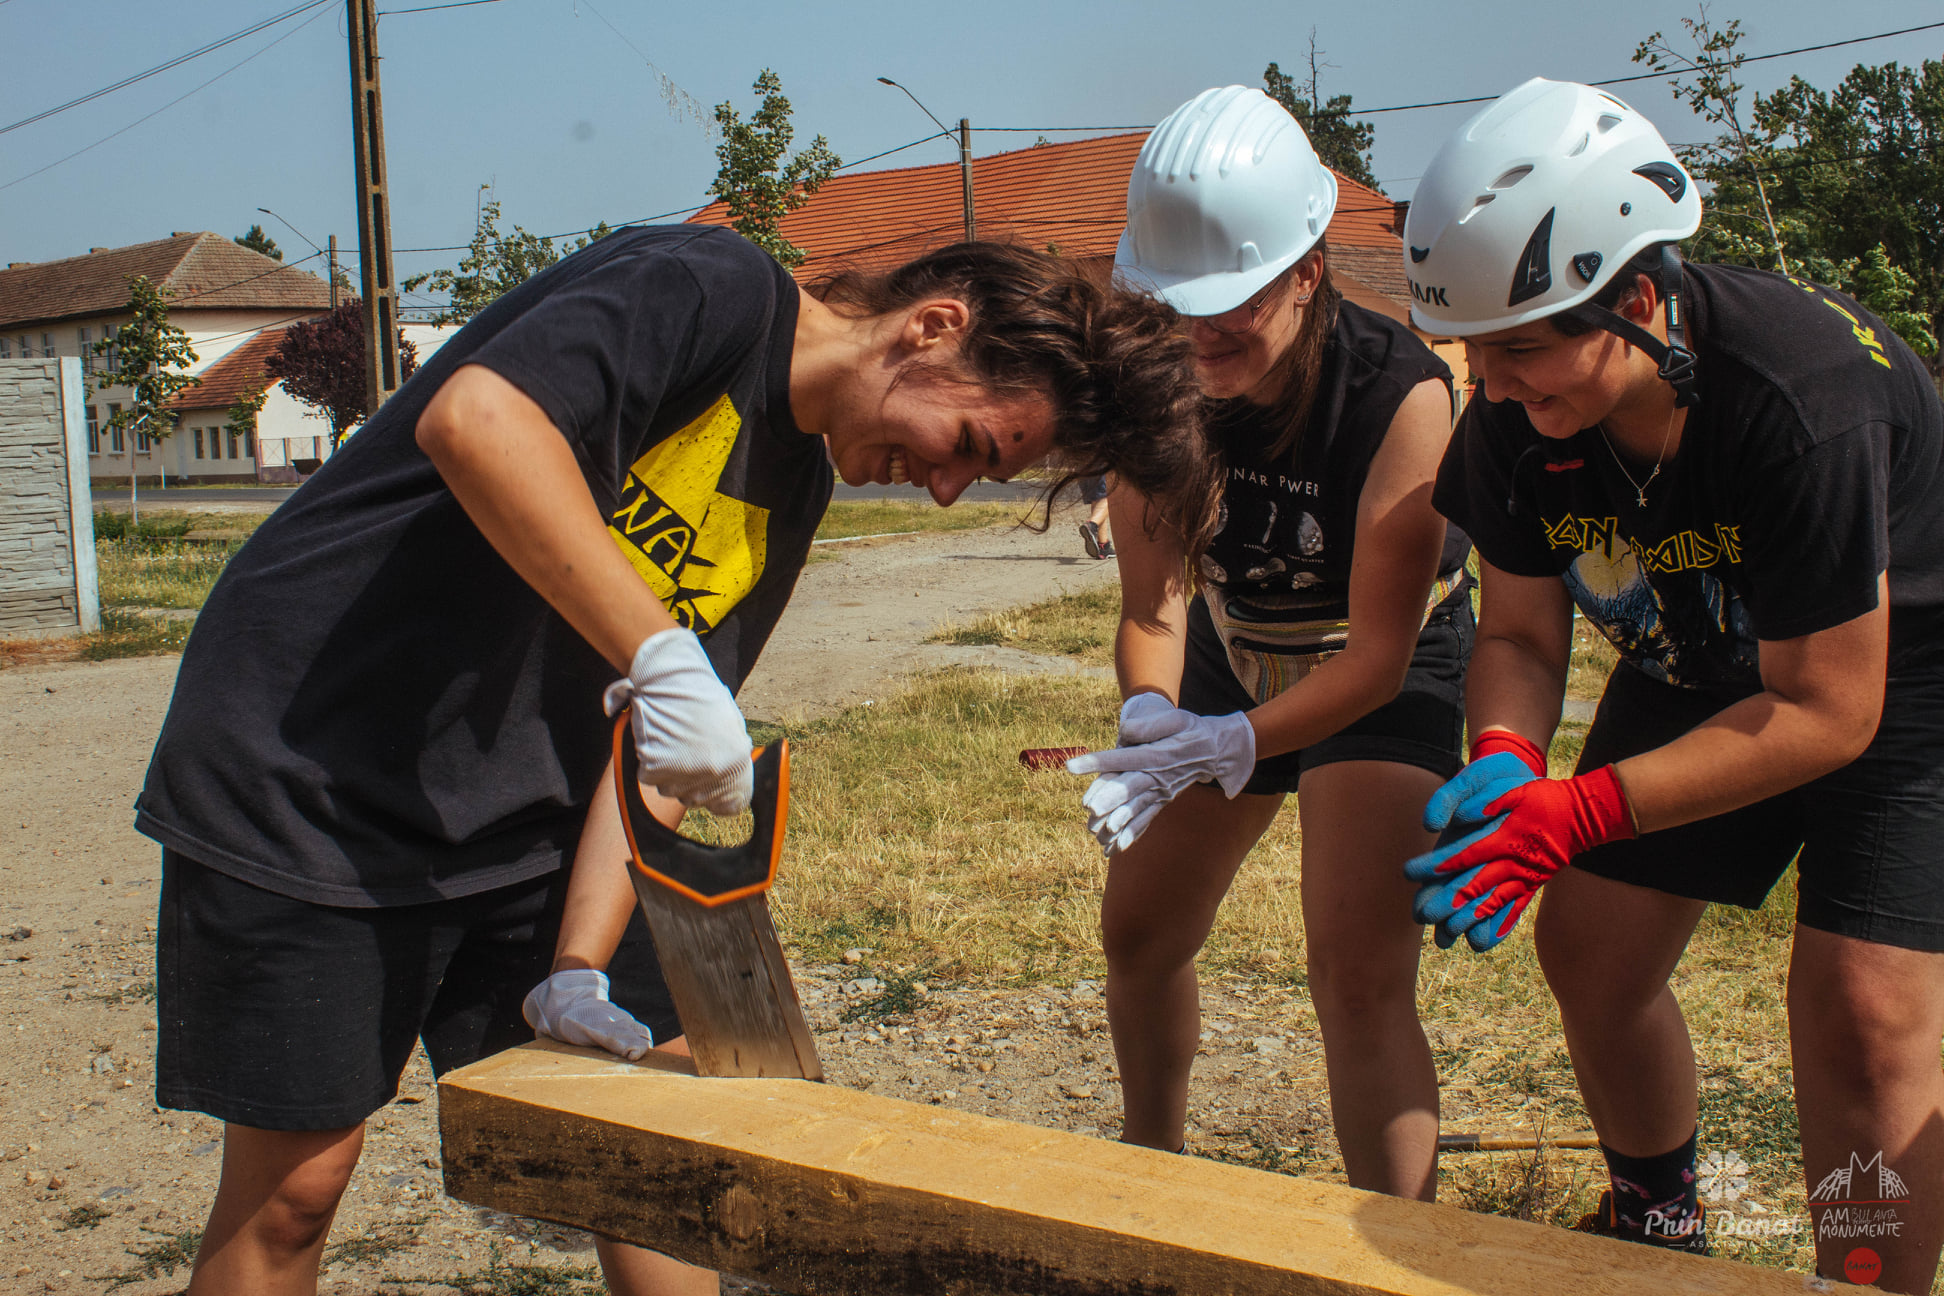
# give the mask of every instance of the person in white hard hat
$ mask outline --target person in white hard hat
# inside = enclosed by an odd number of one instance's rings
[[[1103,907],[1108,1009],[1123,1084],[1126,1140],[1172,1150],[1183,1145],[1188,1082],[1200,1030],[1195,959],[1236,872],[1292,791],[1299,797],[1309,980],[1326,1048],[1336,1132],[1353,1185],[1425,1199],[1435,1190],[1438,1081],[1414,1002],[1421,931],[1412,921],[1400,864],[1432,841],[1417,824],[1426,797],[1462,764],[1462,682],[1473,630],[1463,571],[1469,545],[1431,509],[1429,488],[1451,424],[1450,371],[1402,324],[1343,300],[1333,286],[1323,242],[1338,190],[1294,118],[1260,91],[1234,86],[1205,92],[1171,114],[1147,139],[1132,174],[1118,272],[1187,314],[1217,468],[1204,508],[1178,526],[1159,521],[1149,501],[1123,485],[1111,499],[1124,597],[1115,658],[1124,701],[1116,749],[1075,759],[1069,769],[1099,775],[1084,796],[1091,828],[1111,857]]]
[[[1944,732],[1944,411],[1922,363],[1889,328],[1845,295],[1747,267],[1682,265],[1674,244],[1697,231],[1702,208],[1692,182],[1652,124],[1625,103],[1589,86],[1532,80],[1486,108],[1445,144],[1424,175],[1406,221],[1406,263],[1421,328],[1463,338],[1483,398],[1470,404],[1439,473],[1435,503],[1477,542],[1483,575],[1482,625],[1467,694],[1474,760],[1427,807],[1440,847],[1411,862],[1421,919],[1483,951],[1502,940],[1543,883],[1535,941],[1613,1182],[1589,1228],[1663,1245],[1704,1250],[1707,1230],[1696,1192],[1697,1093],[1695,1052],[1668,980],[1709,902],[1757,908],[1794,859],[1798,890],[1788,1001],[1803,1154],[1823,1275],[1929,1292],[1944,1220]],[[1620,650],[1572,778],[1549,778],[1545,752],[1559,719],[1575,606]]]

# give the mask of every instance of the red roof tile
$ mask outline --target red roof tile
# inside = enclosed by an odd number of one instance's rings
[[[974,159],[972,168],[978,233],[983,238],[1054,248],[1076,258],[1112,257],[1124,223],[1126,184],[1146,131],[1041,145]],[[891,267],[963,236],[963,208],[960,169],[956,162],[835,176],[803,208],[782,219],[782,234],[810,254],[795,274],[805,282],[840,266]],[[1329,229],[1330,247],[1383,252],[1401,263],[1402,251],[1389,198],[1341,176],[1339,201]],[[719,200],[689,219],[693,222],[730,225],[726,206]],[[1401,268],[1375,291],[1392,298],[1402,285]]]
[[[169,407],[178,411],[226,409],[247,393],[253,395],[269,383],[264,371],[267,360],[282,344],[285,334],[284,328],[269,328],[261,331],[200,372],[201,385],[182,391]]]
[[[165,239],[48,262],[25,264],[0,271],[0,327],[117,313],[127,305],[129,280],[141,275],[172,290],[171,310],[256,308],[324,311],[329,308],[329,286],[323,279],[259,254],[213,232],[177,234]]]

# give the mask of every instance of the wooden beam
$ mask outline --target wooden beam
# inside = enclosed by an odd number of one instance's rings
[[[450,1073],[440,1083],[447,1192],[470,1203],[595,1231],[732,1273],[818,1296],[1017,1293],[1035,1296],[1241,1296],[1452,1296],[1605,1296],[1650,1291],[1660,1296],[1765,1296],[1844,1289],[1788,1273],[1711,1260],[1024,1125],[801,1080],[694,1078],[653,1053],[647,1066],[584,1050],[537,1043]]]

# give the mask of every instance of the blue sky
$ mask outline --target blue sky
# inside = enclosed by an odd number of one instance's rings
[[[801,140],[821,131],[847,162],[913,141],[935,129],[912,102],[874,78],[895,77],[947,122],[970,117],[978,155],[1032,144],[1035,135],[979,128],[1105,126],[1148,125],[1203,87],[1257,83],[1271,58],[1291,72],[1304,65],[1311,25],[1326,56],[1325,92],[1353,94],[1360,108],[1501,92],[1531,75],[1588,80],[1630,74],[1634,45],[1656,28],[1675,33],[1692,4],[1642,0],[1629,4],[1425,0],[1324,7],[1275,3],[1001,0],[978,6],[854,3],[661,4],[630,0],[500,0],[381,19],[386,128],[400,274],[452,264],[455,253],[404,251],[463,243],[470,236],[480,184],[492,183],[508,220],[544,234],[633,220],[700,203],[715,169],[712,139],[700,122],[665,103],[658,73],[703,111],[727,98],[747,113],[757,70],[774,67],[793,102]],[[343,8],[335,3],[191,62],[48,120],[0,134],[0,261],[52,259],[197,228],[235,234],[261,220],[293,260],[310,248],[257,207],[271,207],[317,242],[356,243]],[[0,82],[1,127],[294,7],[296,0],[0,0],[0,38],[8,73]],[[1835,6],[1803,0],[1716,0],[1714,19],[1743,18],[1746,51],[1761,54],[1939,20],[1937,0]],[[1380,114],[1374,168],[1393,196],[1406,197],[1435,147],[1474,107]],[[1797,73],[1826,88],[1855,63],[1944,57],[1944,29],[1749,66],[1749,86],[1767,91]],[[1660,84],[1618,88],[1677,141],[1706,136]],[[952,161],[956,148],[939,139],[869,166]],[[127,126],[125,133],[36,175],[30,174]],[[381,11],[440,0],[380,0]],[[196,87],[255,53],[255,57],[200,91]]]

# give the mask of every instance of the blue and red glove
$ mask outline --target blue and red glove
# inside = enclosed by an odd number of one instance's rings
[[[1626,798],[1611,765],[1564,781],[1544,778],[1544,755],[1533,742],[1509,731],[1493,729],[1474,743],[1472,762],[1432,797],[1423,816],[1426,829],[1442,833],[1437,848],[1406,863],[1406,876],[1423,883],[1413,906],[1418,921],[1435,925],[1438,946],[1448,949],[1461,934],[1478,952],[1494,948],[1510,932],[1536,892],[1577,855],[1596,845],[1636,835]]]

